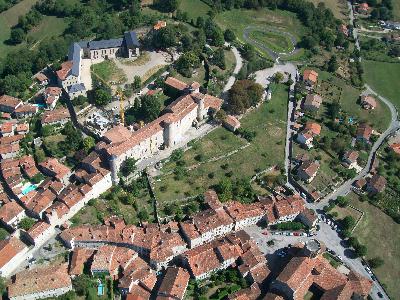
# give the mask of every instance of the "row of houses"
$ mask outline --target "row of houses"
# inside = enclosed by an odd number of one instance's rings
[[[250,299],[259,299],[262,295],[264,299],[304,299],[305,295],[311,290],[321,295],[321,299],[366,299],[372,288],[372,281],[351,270],[343,271],[334,268],[321,254],[326,250],[321,242],[314,240],[292,246],[288,251],[288,261],[277,270],[271,272],[269,262],[256,244],[245,231],[241,230],[189,250],[175,258],[173,263],[162,272],[157,274],[134,250],[111,245],[105,245],[89,248],[75,248],[72,253],[68,268],[66,264],[36,269],[16,275],[8,287],[8,294],[10,299],[34,299],[60,295],[72,289],[71,279],[83,273],[84,265],[88,266],[92,275],[106,274],[118,281],[118,287],[122,295],[128,299],[184,299],[190,278],[197,280],[202,280],[219,271],[231,267],[236,268],[241,277],[247,282],[249,287],[240,290],[228,296],[229,300]],[[51,281],[49,285],[32,284],[42,279]]]

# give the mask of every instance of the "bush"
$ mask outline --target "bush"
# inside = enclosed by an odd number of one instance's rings
[[[27,217],[26,217],[22,219],[19,224],[19,227],[25,230],[26,231],[27,231],[34,225],[36,221],[34,219]]]
[[[384,266],[384,260],[382,258],[378,257],[375,257],[373,258],[368,261],[369,265],[373,268],[378,268],[382,266],[383,264]]]

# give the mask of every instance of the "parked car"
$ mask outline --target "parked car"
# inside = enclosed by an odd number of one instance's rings
[[[343,258],[339,255],[336,257],[341,261],[343,261]]]
[[[383,298],[383,294],[380,292],[377,293],[377,294],[379,298]]]

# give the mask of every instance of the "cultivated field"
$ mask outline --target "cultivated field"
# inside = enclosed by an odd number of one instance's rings
[[[389,63],[363,60],[364,73],[365,81],[378,93],[387,98],[400,110],[400,95],[398,92],[400,73],[400,63]]]
[[[157,197],[160,202],[172,200],[199,194],[226,177],[233,179],[249,179],[257,172],[273,165],[283,163],[284,158],[285,132],[288,96],[286,86],[280,85],[275,92],[270,103],[264,103],[257,109],[250,112],[241,120],[242,128],[256,132],[256,138],[246,146],[247,142],[221,127],[195,144],[195,148],[185,152],[183,159],[186,167],[192,166],[200,160],[196,155],[203,154],[199,165],[189,169],[188,174],[183,180],[175,180],[174,175],[170,173],[174,168],[173,163],[167,163],[162,170],[165,174],[156,179],[155,188]],[[239,151],[229,156],[220,158],[220,156],[237,149]],[[215,159],[210,161],[211,157]]]

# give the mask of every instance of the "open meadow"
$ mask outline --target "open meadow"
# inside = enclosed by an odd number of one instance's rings
[[[62,18],[58,18],[54,16],[43,16],[43,18],[39,24],[27,33],[27,39],[30,43],[24,42],[17,45],[8,44],[8,39],[10,38],[11,28],[18,24],[18,18],[28,13],[33,6],[38,0],[24,0],[0,14],[0,58],[5,57],[10,51],[27,47],[31,49],[37,46],[40,42],[46,38],[61,36],[67,27],[67,19]]]
[[[400,95],[398,92],[400,73],[400,63],[390,63],[373,61],[363,60],[364,76],[366,83],[370,85],[376,92],[387,98],[400,110]]]
[[[382,266],[374,271],[382,283],[386,285],[389,296],[393,299],[400,299],[400,290],[398,286],[398,278],[400,278],[400,239],[398,238],[400,235],[400,224],[395,223],[392,218],[387,215],[378,208],[367,202],[363,202],[359,201],[357,196],[353,192],[350,196],[350,204],[355,207],[363,211],[364,215],[354,232],[354,236],[356,236],[362,244],[366,245],[368,249],[367,256],[367,260],[376,257],[381,257],[386,263]]]
[[[249,112],[240,120],[242,128],[256,133],[256,137],[250,143],[228,131],[223,128],[219,128],[202,139],[194,143],[194,147],[184,153],[183,160],[189,173],[184,179],[178,180],[171,173],[175,166],[173,162],[166,163],[162,170],[164,174],[155,179],[155,186],[156,196],[160,203],[164,201],[168,202],[186,197],[200,194],[213,185],[217,183],[225,177],[232,179],[249,179],[258,172],[274,165],[283,164],[286,127],[287,103],[288,96],[287,86],[279,85],[269,103],[263,103],[260,107]],[[235,149],[238,152],[232,153]]]

